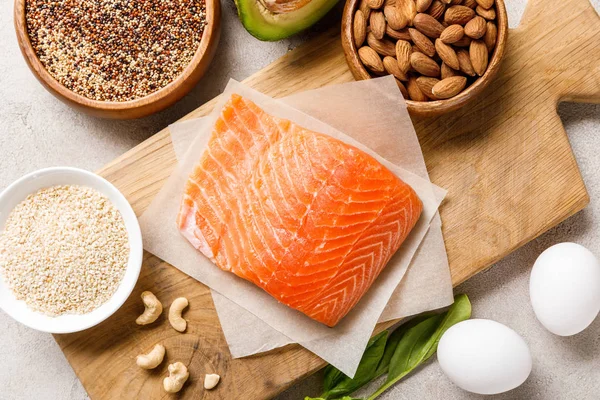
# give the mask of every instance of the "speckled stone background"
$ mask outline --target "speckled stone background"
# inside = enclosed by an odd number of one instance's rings
[[[13,29],[12,0],[0,0],[0,104],[0,189],[5,187],[23,174],[46,166],[67,165],[95,170],[216,95],[222,90],[229,78],[243,79],[304,41],[310,35],[339,22],[340,6],[308,34],[276,43],[262,43],[247,34],[237,19],[233,0],[223,2],[223,33],[218,53],[209,71],[197,87],[184,99],[164,112],[144,119],[132,121],[108,121],[89,117],[74,111],[58,101],[42,88],[29,71],[19,52]],[[528,297],[529,270],[539,253],[556,242],[572,241],[584,244],[600,257],[600,240],[597,233],[600,226],[600,105],[560,104],[559,112],[568,133],[591,197],[591,204],[586,209],[522,248],[456,290],[468,293],[473,303],[474,317],[494,319],[511,327],[524,337],[531,349],[534,361],[533,372],[525,384],[516,390],[491,398],[504,399],[600,399],[600,317],[582,334],[566,338],[557,337],[546,331],[535,319]],[[17,399],[87,399],[86,393],[50,334],[36,332],[18,324],[0,311],[0,400]],[[460,390],[447,380],[434,360],[386,393],[381,399],[474,399],[479,397]],[[303,399],[305,395],[318,395],[320,390],[320,378],[318,374],[283,393],[279,400]],[[507,0],[510,26],[517,27],[526,0]],[[600,0],[592,0],[596,8],[600,10]]]

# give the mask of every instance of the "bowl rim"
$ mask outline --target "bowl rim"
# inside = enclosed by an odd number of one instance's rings
[[[421,102],[410,100],[405,100],[409,111],[413,114],[419,116],[435,116],[456,110],[469,102],[478,95],[487,87],[499,70],[505,51],[508,32],[508,17],[504,0],[495,0],[498,35],[495,47],[484,74],[459,94],[449,99]],[[354,15],[359,6],[361,0],[347,0],[343,10],[341,36],[345,57],[352,75],[358,80],[371,79],[371,76],[362,64],[358,56],[358,50],[354,42],[353,23]]]
[[[89,182],[95,181],[105,188],[104,190],[94,189],[107,196],[106,192],[110,191],[112,196],[116,196],[120,205],[119,210],[127,227],[128,238],[130,245],[130,252],[127,267],[121,281],[112,296],[104,303],[87,314],[64,314],[58,317],[69,316],[69,327],[50,328],[41,320],[32,321],[25,315],[10,307],[5,306],[4,302],[0,300],[0,308],[13,319],[22,324],[38,331],[56,334],[72,333],[82,331],[97,325],[113,315],[125,302],[130,296],[139,278],[143,259],[143,246],[141,229],[135,212],[125,197],[114,185],[104,178],[92,172],[80,168],[59,166],[40,169],[29,173],[21,177],[12,183],[0,193],[0,203],[15,190],[29,181],[44,175],[65,173],[79,175]],[[78,323],[72,322],[80,317],[88,316],[92,313],[97,313],[93,319],[84,323]],[[9,295],[17,302],[25,304],[23,300],[18,300],[3,281],[4,287]],[[25,305],[30,312],[41,317],[46,317],[43,313],[35,311]],[[1,223],[0,231],[4,229],[3,223]],[[4,279],[0,273],[0,280]],[[7,213],[13,211],[8,209]],[[32,190],[30,194],[36,191]]]
[[[14,25],[21,52],[31,70],[36,78],[56,96],[69,102],[91,110],[102,112],[122,112],[142,108],[154,103],[167,102],[165,107],[173,103],[185,94],[184,92],[179,96],[175,96],[176,90],[188,80],[195,84],[201,76],[194,76],[194,73],[206,56],[212,58],[211,45],[219,40],[220,32],[219,33],[220,5],[219,0],[205,0],[206,10],[206,23],[201,41],[192,59],[179,75],[172,81],[160,89],[145,96],[131,100],[121,102],[115,101],[105,101],[90,99],[71,90],[60,83],[48,72],[39,59],[30,42],[26,21],[26,0],[14,0]],[[169,101],[172,96],[176,97]]]

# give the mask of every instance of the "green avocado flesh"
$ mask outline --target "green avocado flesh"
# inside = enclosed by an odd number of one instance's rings
[[[281,9],[286,8],[284,3],[275,4],[275,0],[235,0],[240,20],[249,33],[261,40],[268,41],[274,41],[289,37],[311,26],[325,15],[337,2],[337,0],[308,0],[305,5],[297,7],[286,7],[290,10],[273,11],[273,9]],[[266,4],[272,4],[268,9]]]

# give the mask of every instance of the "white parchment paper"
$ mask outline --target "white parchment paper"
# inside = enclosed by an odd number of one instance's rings
[[[349,375],[354,374],[363,350],[374,327],[403,276],[437,212],[440,199],[440,189],[432,185],[428,180],[391,163],[363,144],[365,142],[382,146],[382,153],[390,153],[387,157],[395,156],[389,150],[393,142],[399,152],[417,152],[422,159],[420,147],[410,149],[400,141],[399,128],[410,124],[407,113],[402,126],[393,116],[376,120],[364,129],[352,131],[354,137],[347,136],[331,126],[300,111],[252,90],[236,82],[230,82],[214,111],[205,121],[205,128],[195,135],[182,161],[144,214],[140,219],[146,249],[217,291],[229,301],[245,309],[219,314],[223,326],[239,328],[240,315],[246,315],[244,332],[263,332],[263,343],[249,343],[255,350],[263,351],[283,344],[288,340],[299,343]],[[253,101],[266,111],[279,117],[289,119],[302,126],[340,139],[369,153],[415,189],[424,204],[423,215],[411,234],[371,288],[353,310],[334,328],[329,328],[278,302],[256,286],[216,267],[179,234],[175,221],[185,181],[202,153],[210,135],[210,130],[224,103],[232,93],[237,93]],[[362,97],[363,114],[380,111],[383,104],[378,104],[384,97],[390,114],[397,114],[404,104],[396,90],[388,93],[389,83],[384,79],[368,81],[376,83],[341,85],[349,95]],[[340,104],[328,103],[318,110],[341,121],[362,123],[355,107],[349,109],[343,106],[350,98],[344,96]],[[309,102],[313,107],[318,94],[311,99],[302,99],[302,95],[292,97],[292,105]],[[219,309],[224,311],[223,303],[215,296]],[[401,302],[414,303],[412,298],[400,298]],[[368,139],[374,135],[380,135],[376,141]],[[418,297],[427,297],[431,293],[423,293]],[[189,127],[193,121],[180,124]],[[385,313],[395,314],[397,310],[393,309]],[[283,335],[274,334],[273,329]],[[231,311],[231,305],[224,304]],[[395,109],[388,108],[391,103]]]
[[[281,99],[285,103],[292,104],[297,108],[316,117],[351,136],[355,136],[354,130],[372,129],[388,118],[389,109],[403,102],[393,80],[389,79],[377,79],[368,82],[363,81],[325,87]],[[436,214],[424,239],[399,286],[395,290],[379,321],[383,322],[445,307],[453,302],[451,279],[441,229],[441,219]],[[218,292],[212,291],[216,310],[221,319],[221,324],[233,358],[256,354],[295,342],[271,327],[249,312]],[[394,121],[389,121],[389,125],[397,127],[399,139],[381,150],[387,153],[389,159],[401,164],[408,170],[428,180],[428,175],[421,152],[417,151],[406,154],[406,149],[418,149],[419,144],[405,107],[401,107],[393,116]],[[169,127],[173,146],[178,159],[182,159],[196,135],[204,129],[206,117],[173,124]],[[364,102],[369,96],[381,92],[391,94],[380,100],[385,106],[378,109],[365,109]],[[353,121],[345,121],[335,111],[333,103],[354,113],[357,118]],[[252,330],[243,329],[250,325]],[[372,147],[377,143],[369,143]]]

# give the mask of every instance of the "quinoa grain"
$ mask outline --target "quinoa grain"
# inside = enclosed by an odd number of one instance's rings
[[[93,189],[81,186],[53,186],[31,194],[12,211],[0,236],[0,271],[6,283],[19,300],[23,300],[34,310],[53,316],[69,313],[76,314],[88,313],[107,301],[115,292],[121,281],[127,266],[130,251],[127,231],[121,214],[105,196]]]
[[[175,79],[191,61],[200,43],[206,22],[204,0],[26,0],[26,17],[27,29],[31,44],[44,67],[59,83],[78,94],[94,100],[105,101],[128,101],[145,96],[162,88]]]

